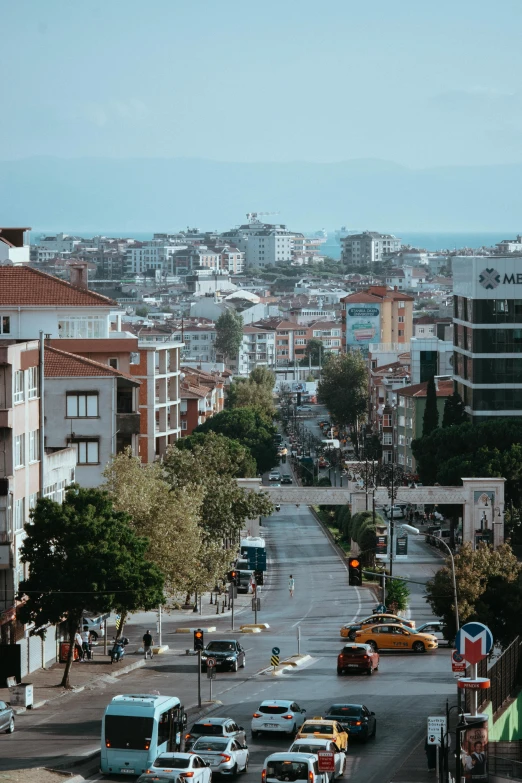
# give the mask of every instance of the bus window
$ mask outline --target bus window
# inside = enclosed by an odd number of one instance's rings
[[[160,715],[158,723],[158,738],[157,742],[158,746],[159,746],[166,742],[170,744],[171,736],[171,721],[172,713],[170,709]]]
[[[153,718],[133,716],[109,715],[105,715],[105,742],[107,748],[133,749],[138,750],[149,749],[152,737],[153,727]]]

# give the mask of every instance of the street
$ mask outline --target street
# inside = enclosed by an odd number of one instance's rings
[[[258,621],[270,623],[270,631],[257,635],[230,634],[230,615],[216,616],[217,631],[206,639],[238,637],[247,651],[247,668],[236,673],[217,673],[212,696],[224,703],[211,714],[231,716],[246,729],[251,761],[245,780],[259,782],[263,760],[269,753],[289,748],[290,738],[263,736],[253,741],[250,736],[250,719],[261,701],[270,697],[294,699],[307,709],[307,716],[321,715],[331,703],[342,701],[364,704],[377,715],[377,737],[366,745],[354,743],[349,748],[347,778],[356,783],[385,783],[425,730],[427,714],[440,714],[445,700],[456,692],[447,649],[442,648],[431,654],[382,653],[380,669],[372,678],[359,674],[341,678],[336,675],[336,657],[342,646],[338,631],[343,623],[368,615],[377,601],[370,589],[349,587],[346,568],[307,507],[283,506],[278,514],[263,520],[262,531],[267,540],[270,572],[261,596],[262,606]],[[14,735],[0,735],[0,769],[49,765],[65,755],[72,760],[99,747],[100,722],[105,706],[116,693],[155,692],[178,695],[187,708],[197,703],[197,671],[194,658],[185,655],[185,648],[191,645],[192,638],[175,634],[176,623],[165,617],[164,640],[172,649],[119,680],[109,677],[92,689],[55,701],[37,711],[19,715]],[[395,564],[395,572],[424,582],[441,562],[423,540],[410,540],[410,561]],[[297,653],[297,627],[301,634],[301,651],[313,657],[306,665],[278,678],[258,672],[269,666],[271,647],[279,646],[282,656]],[[421,585],[412,585],[412,616],[419,624],[431,618],[430,608],[423,602]],[[73,769],[91,780],[120,780],[119,776],[100,777],[92,763]],[[254,620],[249,609],[238,616],[236,625]],[[290,572],[295,577],[295,596],[289,597],[288,580]],[[202,700],[208,699],[209,683],[204,674],[202,681]]]

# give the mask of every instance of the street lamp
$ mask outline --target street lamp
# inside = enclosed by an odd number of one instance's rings
[[[448,544],[441,539],[437,539],[437,543],[442,544],[447,550],[451,561],[454,604],[455,614],[456,631],[459,631],[460,627],[458,605],[458,599],[455,568],[454,557]],[[420,531],[416,528],[412,526],[404,524],[403,527],[416,535],[420,535]]]

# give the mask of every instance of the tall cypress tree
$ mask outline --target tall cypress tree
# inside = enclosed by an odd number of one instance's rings
[[[459,425],[466,422],[466,418],[464,404],[460,395],[456,390],[452,395],[446,399],[443,416],[442,425],[443,428],[455,425]]]
[[[439,426],[439,415],[437,405],[436,387],[435,386],[434,376],[432,376],[428,382],[427,387],[426,405],[425,407],[423,419],[423,437],[428,435]]]

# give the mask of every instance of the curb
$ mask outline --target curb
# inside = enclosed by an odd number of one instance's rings
[[[267,676],[280,676],[287,671],[293,671],[298,667],[313,660],[313,656],[306,654],[296,655],[284,660],[274,669],[273,667],[269,667],[258,673]]]
[[[249,624],[241,625],[239,630],[243,631],[246,629],[251,629],[268,630],[270,627],[268,623],[259,623],[255,624]]]
[[[51,698],[35,702],[31,708],[23,707],[12,707],[15,715],[23,714],[29,709],[33,710],[38,709],[67,695],[81,693],[87,687],[98,681],[104,676],[119,677],[145,665],[145,660],[141,659],[125,666],[112,672],[101,675],[93,679],[78,687],[74,687],[70,690],[64,690],[55,696]]]
[[[197,627],[183,628],[178,628],[173,632],[177,634],[180,633],[191,633],[197,630],[202,630],[203,632],[210,633],[216,632],[216,626],[207,626],[209,627],[195,626]]]
[[[247,634],[256,634],[261,633],[261,629],[257,627],[252,627],[244,626],[240,628],[240,633]]]

